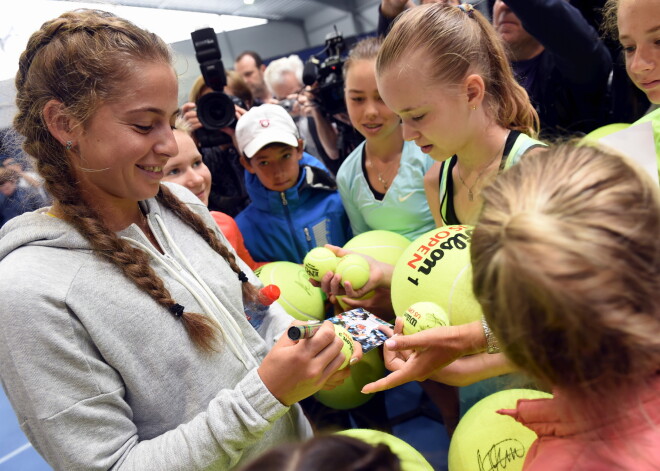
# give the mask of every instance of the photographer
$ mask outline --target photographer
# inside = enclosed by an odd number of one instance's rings
[[[331,145],[331,153],[326,152],[317,129],[321,127],[333,127],[321,114],[310,115],[311,107],[305,107],[309,100],[304,92],[305,86],[302,81],[303,67],[303,61],[296,55],[292,55],[277,59],[269,63],[264,72],[264,77],[266,84],[279,105],[285,108],[294,120],[304,141],[304,150],[308,153],[321,159],[326,165],[337,158],[336,141]],[[336,131],[332,129],[329,131],[336,135]]]
[[[200,149],[204,162],[211,172],[212,178],[212,184],[208,207],[212,211],[219,211],[234,217],[248,205],[250,200],[245,187],[244,176],[244,170],[239,161],[239,156],[231,137],[234,129],[229,128],[217,129],[210,139],[198,139],[204,130],[197,113],[197,101],[203,96],[214,91],[204,83],[204,79],[201,75],[192,86],[189,97],[190,101],[182,106],[183,116],[192,130],[195,141]],[[237,116],[245,112],[236,106]],[[231,93],[231,90],[227,89],[227,93]]]
[[[346,104],[344,98],[344,83],[342,74],[343,64],[346,59],[342,55],[347,47],[342,34],[336,30],[327,35],[324,49],[312,57],[305,63],[302,79],[307,88],[303,101],[304,112],[312,116],[318,127],[318,132],[325,151],[334,150],[328,153],[331,160],[326,163],[335,176],[344,159],[362,142],[363,138],[352,126],[346,110]],[[321,60],[317,56],[325,54],[325,59]]]
[[[208,206],[210,210],[222,212],[234,217],[250,203],[245,186],[244,171],[239,162],[239,156],[233,141],[234,130],[238,117],[247,111],[248,104],[253,102],[248,85],[235,73],[229,74],[225,71],[216,34],[212,28],[205,28],[190,33],[202,74],[195,82],[190,93],[190,102],[183,105],[182,114],[193,133],[194,138],[202,153],[204,162],[211,172],[213,181]]]

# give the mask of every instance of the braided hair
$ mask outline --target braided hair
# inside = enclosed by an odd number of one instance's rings
[[[204,351],[215,351],[219,332],[212,320],[200,313],[186,312],[176,302],[149,264],[149,255],[116,235],[103,221],[98,212],[85,201],[77,180],[74,165],[67,156],[67,150],[48,130],[43,114],[44,107],[52,100],[59,102],[64,112],[84,127],[101,104],[118,99],[124,91],[122,84],[130,78],[135,64],[148,62],[172,65],[172,54],[167,44],[158,36],[108,12],[89,9],[82,9],[64,13],[55,19],[45,22],[31,37],[19,60],[19,69],[15,79],[17,112],[13,122],[15,130],[23,136],[23,150],[35,159],[36,168],[44,180],[45,189],[57,203],[63,218],[87,239],[96,254],[114,264],[134,283],[168,311],[181,319],[192,341]],[[242,281],[246,280],[233,255],[203,220],[175,197],[165,186],[161,186],[156,199],[197,231],[218,254],[222,256]],[[244,299],[252,301],[256,298],[256,288],[250,283],[242,282]]]

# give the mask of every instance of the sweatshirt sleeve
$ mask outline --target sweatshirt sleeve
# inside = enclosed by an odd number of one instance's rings
[[[37,451],[57,470],[135,470],[230,469],[241,460],[246,449],[256,445],[289,409],[272,396],[253,367],[232,388],[220,388],[207,397],[204,377],[189,382],[182,379],[187,373],[170,364],[167,370],[172,378],[153,375],[151,397],[145,398],[156,413],[172,408],[181,409],[187,417],[164,432],[143,432],[146,436],[138,436],[139,413],[130,406],[136,402],[133,379],[111,365],[101,352],[106,346],[80,322],[76,313],[65,299],[58,300],[50,290],[26,287],[24,282],[19,296],[4,284],[0,290],[3,301],[0,314],[3,327],[0,331],[0,373],[3,385],[24,432]],[[178,354],[153,355],[149,353],[147,343],[130,342],[142,363],[153,362],[155,367],[165,356],[170,363]],[[139,376],[141,382],[150,370],[147,365],[130,365],[132,352],[128,351],[120,370]],[[196,374],[212,374],[213,369],[195,368]],[[184,355],[185,349],[172,345],[173,350]],[[165,384],[174,384],[179,390],[166,390]],[[51,267],[45,266],[42,271],[51,272]],[[145,394],[143,382],[140,394]],[[15,322],[19,313],[22,321]]]

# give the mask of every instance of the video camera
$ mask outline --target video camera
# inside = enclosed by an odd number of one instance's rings
[[[213,28],[202,28],[191,33],[192,42],[205,84],[214,91],[200,97],[196,102],[197,114],[203,127],[194,132],[201,147],[210,147],[232,142],[230,137],[219,129],[227,127],[235,128],[237,122],[234,104],[247,109],[245,104],[237,97],[224,93],[224,88],[227,84],[226,74],[221,58],[221,53],[217,37]]]
[[[345,59],[342,55],[346,48],[346,44],[342,35],[335,27],[335,31],[327,35],[324,49],[317,54],[326,53],[326,59],[321,61],[314,54],[305,64],[303,72],[303,84],[308,85],[318,84],[313,90],[316,101],[323,112],[330,116],[339,113],[346,112],[346,107],[344,95],[343,67]]]

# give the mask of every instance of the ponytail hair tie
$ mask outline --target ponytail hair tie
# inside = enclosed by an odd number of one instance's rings
[[[177,318],[180,318],[183,314],[185,310],[184,306],[181,305],[177,303],[176,303],[168,308],[169,312],[172,314]]]
[[[466,3],[460,3],[457,7],[467,14],[470,18],[473,18],[473,14],[474,8],[472,4]]]
[[[242,271],[241,270],[238,274],[238,277],[240,281],[244,283],[248,282],[248,278],[246,274]]]

